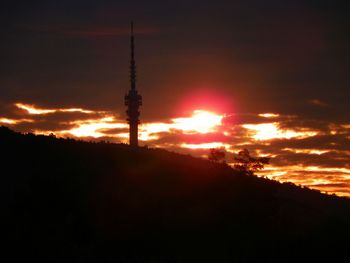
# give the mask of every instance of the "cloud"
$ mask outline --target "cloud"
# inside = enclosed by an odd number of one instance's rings
[[[298,185],[302,185],[325,192],[330,193],[336,193],[343,196],[350,196],[350,190],[349,192],[350,182],[350,170],[342,168],[326,168],[311,166],[299,166],[296,165],[292,166],[284,166],[284,171],[277,167],[269,167],[264,171],[258,172],[262,176],[268,175],[271,178],[284,182],[292,182]]]
[[[330,106],[328,104],[318,99],[311,99],[313,100],[309,100],[309,102],[310,104],[322,107],[325,107]]]
[[[77,112],[84,113],[88,114],[93,113],[95,112],[91,110],[87,110],[80,108],[73,108],[53,109],[45,109],[39,108],[33,105],[26,104],[20,103],[15,103],[15,106],[20,109],[25,110],[28,114],[35,115],[43,115],[55,113],[60,112]]]

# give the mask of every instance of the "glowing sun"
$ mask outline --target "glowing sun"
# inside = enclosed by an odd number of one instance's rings
[[[173,122],[173,128],[187,132],[207,133],[215,130],[221,123],[223,116],[216,114],[215,113],[203,110],[194,110],[192,116],[183,118],[176,118],[172,120]]]

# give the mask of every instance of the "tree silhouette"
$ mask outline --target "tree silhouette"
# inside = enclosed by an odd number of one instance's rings
[[[250,156],[248,149],[244,149],[240,151],[239,151],[237,156],[234,157],[234,168],[237,170],[243,171],[251,175],[255,172],[260,170],[263,169],[265,164],[269,164],[270,158],[266,157],[254,157]]]
[[[220,160],[223,164],[225,161],[225,156],[226,158],[225,150],[221,148],[211,148],[209,154],[208,159],[211,161],[216,162],[220,162]]]

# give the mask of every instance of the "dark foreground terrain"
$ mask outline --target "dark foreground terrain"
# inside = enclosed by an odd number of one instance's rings
[[[102,143],[90,143],[44,136],[22,135],[3,127],[0,130],[1,169],[1,238],[3,242],[1,257],[11,259],[2,262],[18,261],[73,262],[280,262],[328,259],[335,263],[343,255],[348,258],[350,231],[350,200],[326,195],[308,189],[242,174],[226,166],[191,157],[154,149],[132,149],[125,145]]]

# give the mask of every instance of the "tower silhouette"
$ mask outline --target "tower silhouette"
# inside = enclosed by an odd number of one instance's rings
[[[134,41],[133,22],[131,22],[131,31],[130,46],[131,50],[130,71],[130,82],[131,86],[129,92],[125,96],[125,104],[127,107],[127,120],[129,124],[129,142],[130,146],[137,147],[138,145],[138,125],[140,122],[139,118],[140,114],[139,108],[142,104],[142,96],[138,92],[136,88],[136,66],[134,50],[135,48]]]

